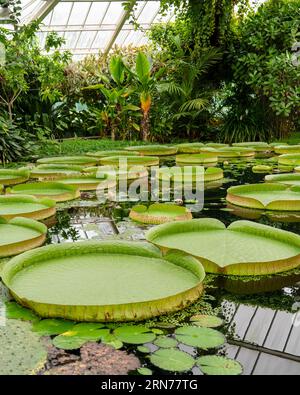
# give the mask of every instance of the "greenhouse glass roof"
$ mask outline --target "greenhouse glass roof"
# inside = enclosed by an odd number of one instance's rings
[[[171,9],[163,16],[159,14],[160,1],[132,1],[135,5],[135,17],[139,25],[139,29],[135,30],[133,24],[129,23],[128,13],[124,9],[121,1],[114,0],[110,1],[105,1],[101,0],[91,1],[83,0],[79,1],[63,0],[22,0],[23,9],[21,23],[25,24],[36,19],[42,20],[40,31],[38,34],[42,47],[48,33],[54,31],[59,35],[65,38],[66,42],[62,49],[69,50],[73,53],[74,59],[79,59],[89,54],[97,53],[100,51],[108,52],[113,45],[124,46],[130,45],[137,46],[143,45],[147,43],[147,30],[149,30],[152,24],[163,22],[168,22],[174,18],[174,11]]]

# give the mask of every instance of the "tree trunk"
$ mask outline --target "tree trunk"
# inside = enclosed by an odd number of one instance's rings
[[[13,119],[13,105],[10,101],[7,105],[8,105],[8,109],[9,119],[11,122]]]
[[[141,122],[142,140],[146,142],[148,141],[150,128],[150,124],[149,113],[147,112],[148,113],[143,113],[142,121]]]

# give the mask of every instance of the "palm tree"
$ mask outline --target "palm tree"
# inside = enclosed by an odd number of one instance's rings
[[[173,39],[177,49],[176,56],[177,60],[174,65],[170,64],[170,68],[172,67],[175,71],[171,80],[160,84],[159,89],[161,93],[166,92],[172,100],[171,109],[174,113],[173,118],[175,121],[182,120],[187,130],[187,134],[189,135],[194,122],[204,109],[205,110],[207,107],[214,91],[201,88],[199,81],[211,67],[221,59],[222,54],[218,49],[212,48],[203,51],[201,55],[194,58],[191,52],[185,54],[178,36]],[[174,57],[171,61],[174,62]]]

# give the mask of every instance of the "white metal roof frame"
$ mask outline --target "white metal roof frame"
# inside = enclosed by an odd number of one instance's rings
[[[121,0],[112,0],[108,1],[100,0],[22,0],[22,11],[21,24],[27,24],[34,20],[39,20],[41,24],[40,32],[38,34],[40,41],[42,47],[48,33],[54,31],[59,35],[65,38],[66,42],[62,49],[71,51],[75,59],[79,59],[88,54],[97,53],[101,51],[107,54],[114,44],[121,46],[131,45],[136,46],[147,44],[148,40],[146,33],[154,23],[167,22],[174,19],[174,10],[170,9],[165,15],[160,15],[159,11],[160,7],[160,2],[155,0],[145,1],[132,0],[131,7],[134,11],[135,16],[140,28],[136,30],[129,20],[129,11],[124,9]]]

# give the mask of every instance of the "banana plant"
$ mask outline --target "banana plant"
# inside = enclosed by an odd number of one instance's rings
[[[130,85],[126,66],[120,56],[113,56],[110,61],[109,66],[110,78],[101,75],[102,83],[86,87],[82,89],[95,89],[100,91],[104,97],[105,103],[102,109],[95,112],[100,118],[100,120],[106,129],[110,131],[111,139],[115,140],[117,132],[120,128],[121,125],[126,123],[126,119],[136,112],[140,111],[139,107],[132,104],[127,101],[134,91],[134,90]],[[136,130],[139,126],[134,122],[130,123]]]
[[[139,95],[141,114],[142,112],[141,127],[141,136],[143,141],[148,141],[150,132],[150,112],[152,104],[153,97],[153,93],[158,90],[158,86],[160,85],[160,79],[166,69],[162,67],[157,71],[155,73],[151,62],[148,58],[145,53],[139,52],[137,56],[136,61],[135,70],[132,70],[132,75],[135,86],[136,91]]]

